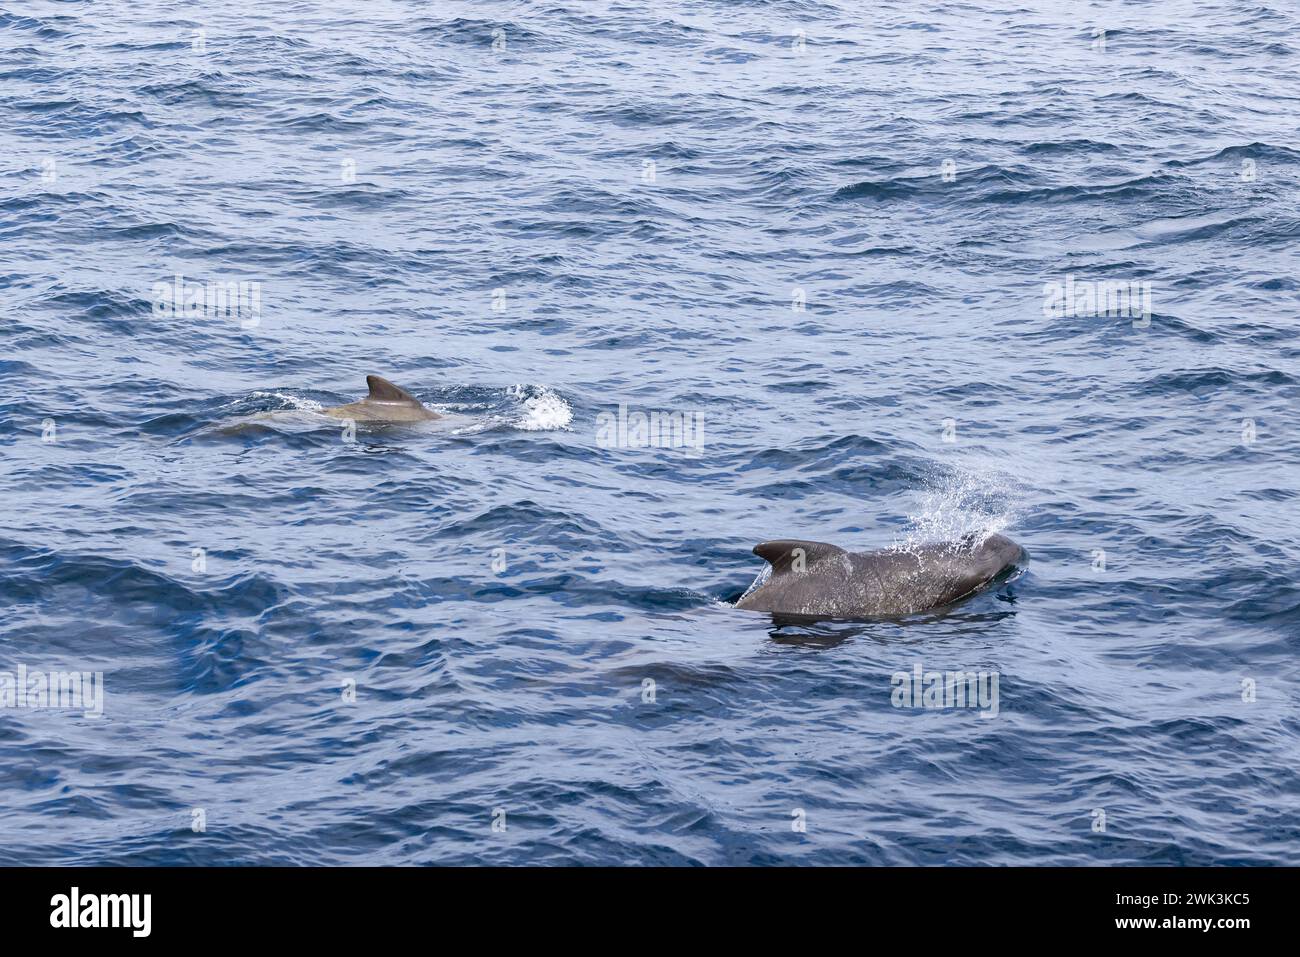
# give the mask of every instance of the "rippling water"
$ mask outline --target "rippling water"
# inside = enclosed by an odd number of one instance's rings
[[[103,716],[34,707],[0,710],[0,831],[7,860],[51,863],[1299,863],[1300,439],[1298,13],[1283,3],[590,3],[221,4],[59,3],[0,2],[0,342],[0,669],[102,671]],[[1018,579],[942,614],[900,621],[793,625],[729,607],[764,565],[749,549],[764,538],[799,537],[866,549],[993,529],[1017,539],[1033,558]],[[353,443],[313,409],[358,398],[368,372],[391,377],[448,418],[424,429],[360,428]],[[999,711],[894,707],[892,675],[921,668],[997,672]],[[702,422],[695,448],[606,448],[598,423],[621,404]],[[1045,291],[1065,281],[1150,283],[1149,316],[1045,314]],[[168,309],[158,293],[180,275],[185,283],[253,283],[237,314]]]

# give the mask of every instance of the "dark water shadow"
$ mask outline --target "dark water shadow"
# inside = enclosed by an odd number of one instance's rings
[[[971,613],[949,612],[939,613],[933,612],[903,618],[851,620],[830,620],[788,616],[772,615],[772,625],[768,633],[771,640],[777,644],[813,647],[833,647],[855,638],[863,638],[880,643],[916,639],[916,628],[942,623],[963,630],[982,631],[997,623],[1015,617],[1014,610]]]
[[[849,619],[762,612],[770,619],[769,639],[779,644],[815,647],[833,647],[853,638],[861,637],[880,642],[905,639],[912,640],[919,636],[914,629],[941,624],[948,626],[947,631],[981,630],[1015,616],[1016,584],[1022,583],[1027,572],[1018,568],[1010,572],[989,587],[944,606],[913,615]],[[1005,607],[976,610],[990,600],[1000,603]]]

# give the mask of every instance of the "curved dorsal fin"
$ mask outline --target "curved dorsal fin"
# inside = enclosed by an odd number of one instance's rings
[[[753,552],[767,561],[773,567],[773,574],[779,574],[791,570],[798,558],[802,557],[803,566],[807,567],[823,559],[835,557],[845,554],[844,550],[832,544],[799,540],[776,540],[762,543],[754,547]]]
[[[369,389],[368,400],[382,402],[410,402],[418,405],[419,403],[411,394],[387,380],[377,375],[367,375],[367,384]]]

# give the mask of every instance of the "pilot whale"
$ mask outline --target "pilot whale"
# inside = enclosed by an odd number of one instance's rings
[[[323,409],[322,414],[336,418],[361,422],[412,422],[441,419],[441,416],[425,407],[407,391],[378,375],[367,375],[369,393],[365,398],[349,404]]]
[[[737,600],[736,608],[787,615],[823,618],[866,618],[906,616],[942,607],[977,592],[1024,562],[1027,556],[1020,546],[1004,536],[993,534],[979,540],[972,534],[957,542],[921,545],[908,550],[891,549],[855,554],[828,543],[796,540],[778,540],[761,543],[752,550],[771,565],[770,576]]]

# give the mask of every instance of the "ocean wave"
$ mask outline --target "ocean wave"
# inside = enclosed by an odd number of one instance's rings
[[[1107,33],[976,3],[926,12],[751,0],[734,11],[574,4],[445,15],[393,5],[296,24],[283,10],[240,4],[209,24],[67,3],[56,16],[0,12],[9,111],[0,111],[4,319],[0,324],[0,666],[103,670],[106,720],[35,708],[6,709],[0,730],[13,854],[40,863],[357,863],[972,864],[1299,864],[1292,820],[1271,796],[1296,792],[1299,457],[1295,243],[1300,152],[1293,141],[1296,15],[1283,5],[1114,23]],[[753,543],[788,536],[865,550],[952,541],[998,531],[1033,554],[1033,572],[955,611],[898,621],[785,624],[728,604],[768,572]],[[1001,675],[1000,718],[892,706],[891,675],[976,668]],[[263,283],[259,326],[154,314],[152,283],[174,276]],[[1068,276],[1153,283],[1150,326],[1115,316],[1044,317],[1042,284]],[[702,415],[701,447],[602,448],[592,420],[619,404]],[[367,372],[388,375],[445,418],[420,428],[344,428],[321,411],[359,398]],[[204,836],[188,826],[195,795],[221,812]],[[495,807],[509,812],[509,840],[483,841]],[[809,810],[808,835],[789,832],[793,806]],[[1091,831],[1096,808],[1110,813],[1110,833]]]

